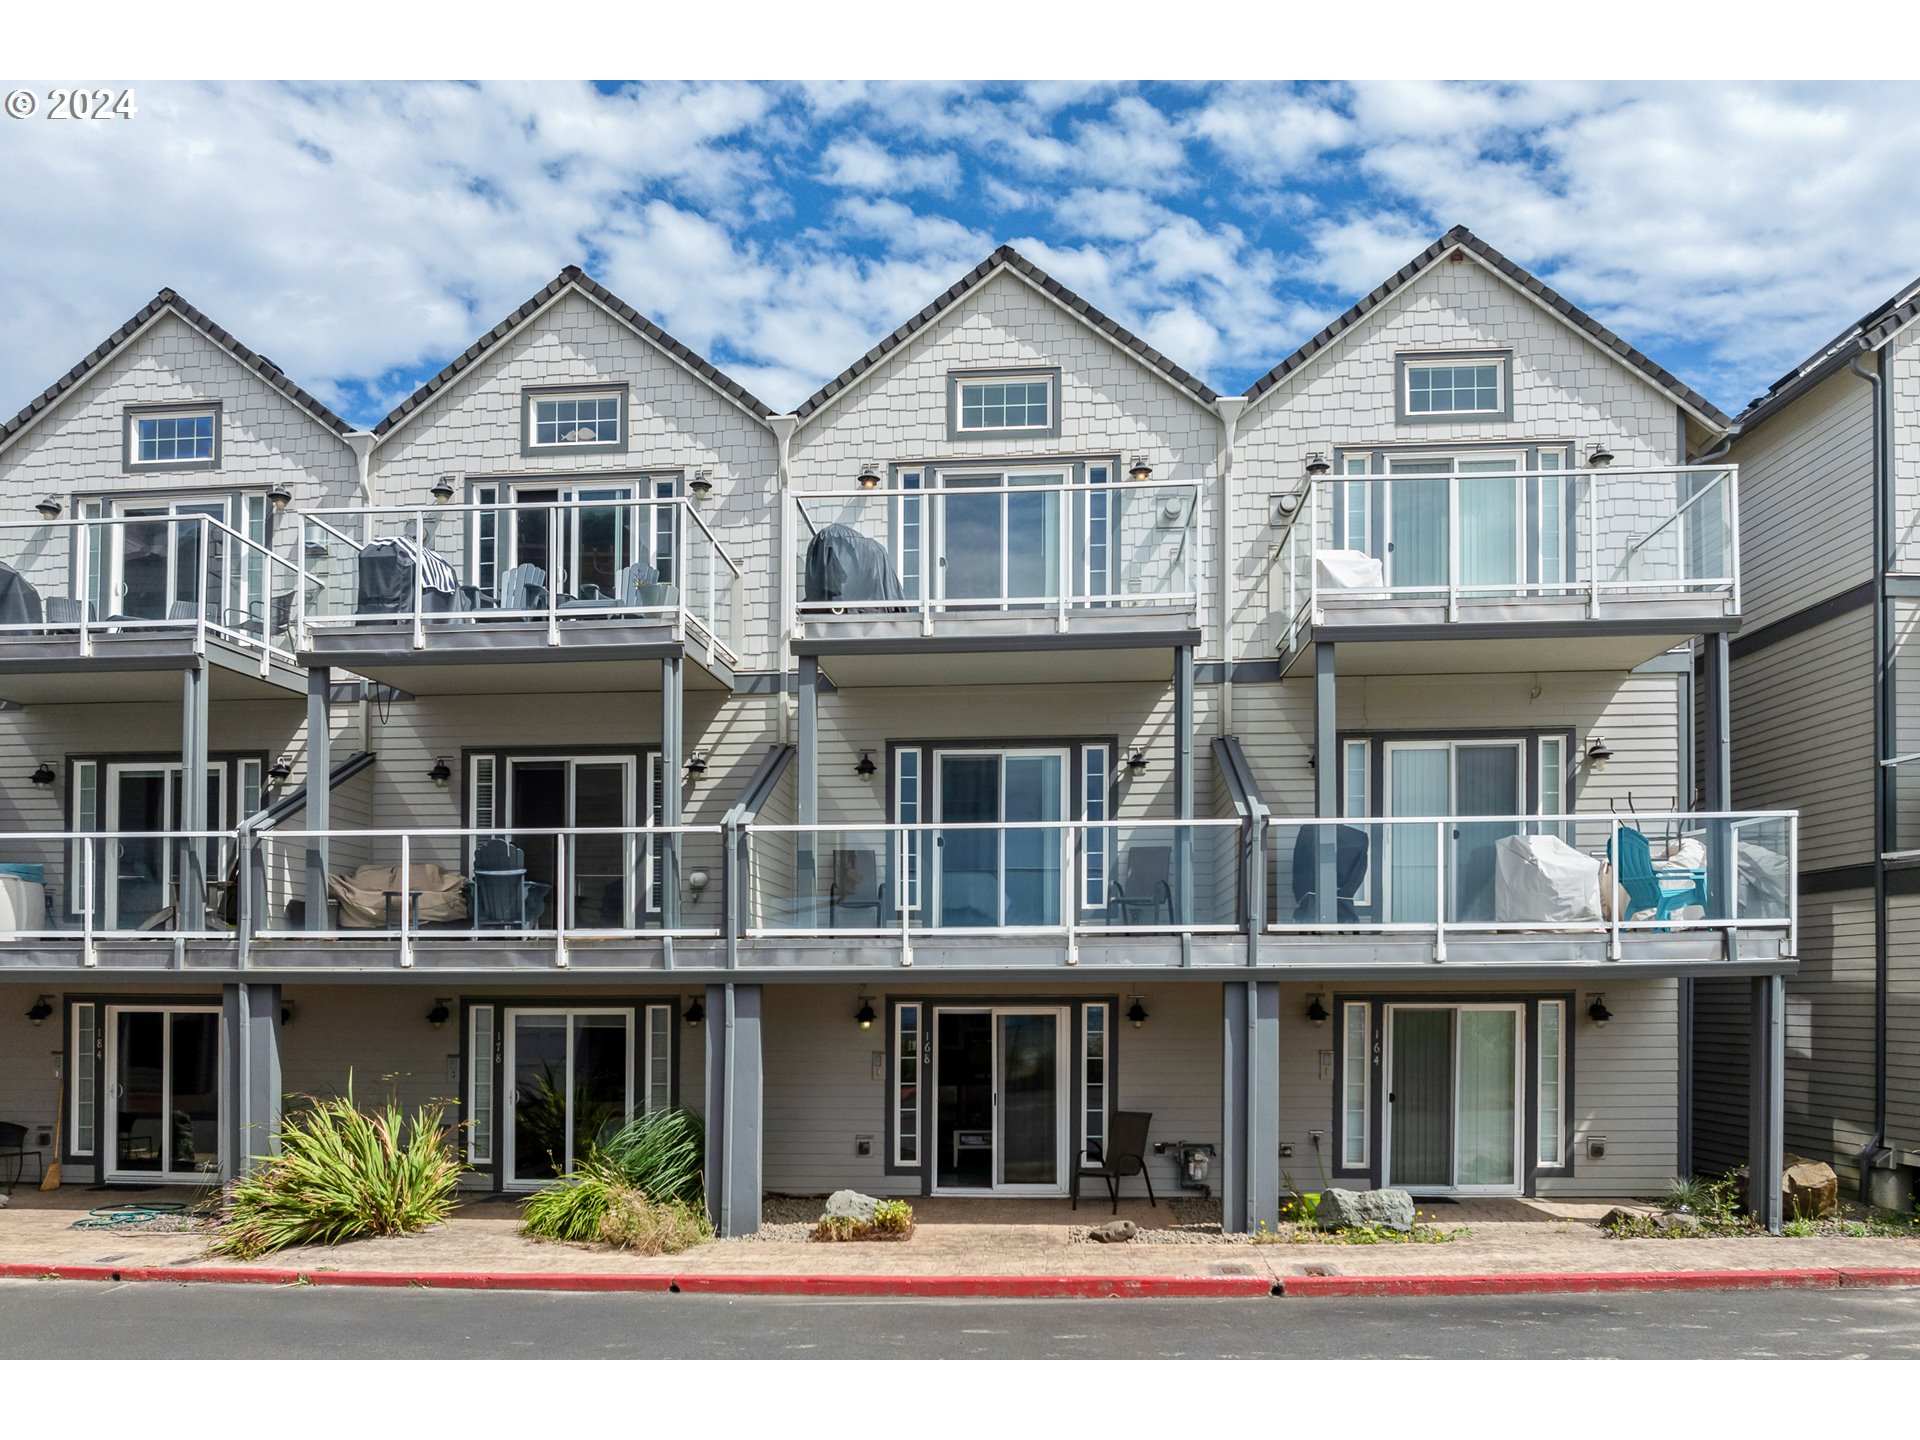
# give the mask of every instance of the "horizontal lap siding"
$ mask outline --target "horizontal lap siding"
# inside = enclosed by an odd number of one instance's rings
[[[1750,980],[1707,976],[1694,981],[1693,1092],[1693,1167],[1696,1173],[1718,1175],[1747,1163],[1750,1107]]]
[[[1872,614],[1864,608],[1735,661],[1731,688],[1733,800],[1738,809],[1792,808],[1800,810],[1800,866],[1803,871],[1870,862],[1873,856],[1873,755]]]
[[[1890,366],[1894,429],[1894,542],[1896,570],[1908,574],[1920,573],[1920,329],[1910,324],[1885,348]],[[1868,387],[1853,381],[1860,390]]]
[[[1836,1162],[1850,1159],[1868,1139],[1873,1127],[1874,921],[1871,891],[1800,896],[1800,966],[1787,980],[1786,1091],[1785,1144],[1790,1151]]]
[[[1889,967],[1888,1044],[1889,1054],[1887,1144],[1920,1158],[1920,899],[1907,894],[1890,897],[1888,921]]]

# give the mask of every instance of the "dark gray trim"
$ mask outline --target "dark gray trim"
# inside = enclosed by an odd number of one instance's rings
[[[520,454],[524,457],[540,455],[597,455],[625,453],[628,447],[630,398],[628,382],[621,381],[588,384],[527,386],[522,388],[520,410]],[[535,403],[541,399],[557,399],[572,396],[602,395],[612,392],[619,396],[618,438],[611,442],[538,446],[533,441]]]
[[[1800,635],[1812,629],[1873,605],[1876,597],[1875,581],[1869,579],[1756,629],[1745,632],[1731,642],[1731,658],[1741,659]]]
[[[1237,661],[1232,666],[1231,678],[1234,683],[1276,683],[1284,677],[1284,667],[1278,659],[1273,660]],[[1201,686],[1219,685],[1226,679],[1226,664],[1220,661],[1201,661],[1195,663],[1195,684]]]
[[[1437,423],[1470,424],[1476,422],[1511,422],[1513,418],[1513,350],[1507,349],[1415,351],[1397,352],[1395,356],[1395,423],[1400,425]],[[1475,364],[1498,363],[1502,370],[1501,387],[1503,406],[1499,411],[1460,411],[1415,413],[1407,405],[1407,377],[1412,366],[1450,362]]]
[[[908,654],[1098,650],[1171,650],[1180,646],[1199,646],[1202,637],[1198,628],[1184,626],[1164,631],[1077,631],[1005,635],[958,634],[923,636],[916,634],[909,638],[841,639],[807,636],[791,641],[792,653],[801,658],[840,655],[899,655]]]
[[[121,422],[122,473],[149,475],[218,471],[222,465],[224,420],[222,402],[217,399],[203,402],[123,406]],[[185,462],[141,462],[134,457],[132,435],[136,418],[209,413],[213,416],[213,452],[210,459]]]
[[[1056,439],[1061,433],[1061,406],[1062,394],[1061,369],[1056,367],[1016,367],[949,371],[946,380],[947,412],[947,439],[951,442],[995,440]],[[964,429],[960,423],[960,392],[963,385],[974,383],[992,383],[999,380],[1030,382],[1036,379],[1044,379],[1050,388],[1049,425],[1043,428]]]
[[[259,814],[260,824],[255,827],[256,831],[271,830],[282,821],[305,810],[308,799],[308,786],[303,784],[265,807]],[[334,789],[376,762],[376,752],[361,751],[352,754],[345,760],[331,767],[327,788]]]
[[[735,672],[732,691],[736,695],[766,695],[792,693],[797,690],[797,678],[792,672]]]
[[[1522,788],[1523,809],[1530,814],[1541,814],[1539,739],[1554,736],[1566,740],[1563,813],[1573,814],[1577,765],[1576,727],[1553,725],[1414,730],[1365,729],[1340,731],[1336,738],[1336,762],[1334,767],[1337,795],[1335,815],[1344,814],[1346,794],[1342,749],[1347,741],[1367,741],[1371,745],[1368,760],[1370,818],[1388,819],[1381,811],[1385,792],[1385,745],[1389,743],[1522,741],[1524,746]]]
[[[194,1006],[220,1011],[224,1017],[224,987],[219,993],[178,995],[158,991],[139,994],[81,991],[61,993],[63,1027],[60,1051],[64,1061],[72,1035],[71,1012],[76,1003],[96,1004],[95,1055],[91,1057],[95,1082],[95,1149],[92,1155],[76,1155],[72,1152],[70,1127],[61,1126],[60,1159],[63,1165],[94,1167],[94,1189],[113,1189],[141,1185],[139,1180],[123,1180],[110,1185],[107,1179],[111,1159],[109,1113],[110,1089],[106,1073],[107,1019],[105,1012],[109,1006],[156,1009],[165,1007]],[[63,1066],[65,1078],[61,1088],[61,1105],[66,1106],[73,1081],[72,1066]],[[221,1043],[223,1050],[229,1040],[222,1024]],[[199,976],[189,983],[204,983],[211,977]],[[224,1143],[224,1116],[221,1131]]]
[[[107,802],[106,765],[182,765],[184,787],[185,758],[178,752],[87,752],[67,753],[64,757],[63,795],[67,800],[65,815],[71,820],[71,799],[74,794],[73,773],[77,764],[90,762],[99,766],[94,823],[96,828],[105,829],[105,809]],[[270,762],[267,751],[209,751],[208,765],[225,765],[222,802],[230,817],[239,815],[239,764],[248,760],[259,761],[265,786],[265,768]],[[234,830],[243,816],[206,828]]]

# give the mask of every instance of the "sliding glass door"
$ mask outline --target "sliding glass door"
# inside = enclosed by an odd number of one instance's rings
[[[1060,573],[1062,493],[1056,489],[1028,495],[1017,494],[1017,486],[1056,486],[1067,482],[1068,474],[1058,471],[991,473],[941,473],[935,501],[938,526],[935,598],[960,608],[1016,608],[1042,605],[1059,597],[1062,578]]]
[[[571,1171],[591,1148],[608,1140],[631,1117],[634,1107],[634,1013],[633,1009],[506,1010],[504,1069],[508,1083],[505,1174],[509,1188],[537,1185]]]
[[[107,1179],[202,1184],[216,1180],[220,1167],[220,1010],[212,1007],[107,1007],[107,1100],[112,1147],[106,1170]]]
[[[1004,828],[1008,822],[1061,822],[1068,813],[1068,751],[934,751],[935,786],[933,819],[936,824],[996,827],[936,830],[934,910],[942,927],[985,927],[1056,926],[1062,919],[1065,896],[1064,835],[1062,828]]]
[[[1525,577],[1523,560],[1527,512],[1519,455],[1485,457],[1389,457],[1387,474],[1395,478],[1388,486],[1388,584],[1397,587],[1444,586],[1450,579],[1461,588],[1518,586]],[[1449,489],[1457,486],[1458,574],[1452,574],[1455,508]],[[1488,593],[1511,594],[1516,592],[1502,588]]]
[[[642,540],[636,529],[636,505],[612,503],[601,505],[571,502],[632,501],[636,488],[629,484],[592,486],[520,487],[512,491],[515,503],[532,507],[513,511],[502,578],[516,566],[533,565],[544,574],[546,586],[562,596],[587,596],[589,587],[610,600],[617,601],[620,574],[637,559]]]
[[[1437,871],[1443,841],[1449,875],[1446,918],[1454,923],[1494,920],[1495,846],[1517,828],[1512,822],[1475,822],[1457,817],[1519,815],[1525,810],[1525,741],[1495,739],[1485,740],[1388,742],[1384,747],[1385,780],[1384,813],[1387,817],[1450,818],[1449,826],[1387,826],[1387,920],[1398,923],[1431,923],[1438,918],[1442,899]]]
[[[106,902],[105,929],[148,929],[167,918],[178,900],[177,870],[184,857],[182,843],[167,836],[180,828],[182,767],[179,763],[112,763],[107,764],[105,828],[109,833],[129,832],[117,840],[105,842],[105,860],[95,880],[97,894],[104,883]],[[207,829],[224,826],[225,764],[211,765],[207,778]],[[212,841],[204,842],[207,855],[217,857],[222,847]]]
[[[1521,1161],[1523,1062],[1521,1034],[1524,1005],[1387,1005],[1386,1186],[1426,1192],[1513,1193],[1520,1188],[1523,1172]]]
[[[169,500],[124,501],[114,511],[123,522],[114,527],[116,537],[111,554],[108,613],[132,619],[160,620],[197,614],[204,584],[208,620],[223,622],[224,570],[223,536],[188,517],[204,516],[225,524],[230,519],[227,499],[183,497]]]
[[[1067,1177],[1070,1028],[1066,1009],[985,1006],[978,1008],[939,1008],[933,1013],[935,1111],[932,1125],[936,1191],[1055,1195],[1065,1193]]]
[[[527,881],[546,887],[544,909],[528,918],[528,928],[552,928],[563,900],[565,925],[577,929],[635,929],[639,923],[642,866],[638,837],[629,835],[512,836],[514,829],[615,828],[636,826],[636,761],[631,757],[508,757],[506,820],[510,840],[523,852]],[[567,871],[564,896],[558,893],[562,847]]]

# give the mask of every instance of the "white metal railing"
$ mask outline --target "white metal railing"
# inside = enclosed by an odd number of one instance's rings
[[[1588,616],[1600,615],[1605,600],[1637,596],[1718,597],[1735,613],[1740,603],[1737,467],[1685,466],[1418,474],[1331,474],[1313,480],[1278,542],[1274,602],[1286,620],[1290,649],[1308,627],[1323,623],[1327,606],[1436,605],[1457,620],[1465,603],[1559,599],[1584,600]]]
[[[396,942],[400,966],[412,967],[417,941],[510,940],[549,947],[556,967],[568,966],[570,948],[584,943],[645,938],[718,938],[723,934],[724,848],[721,826],[671,826],[274,830],[242,833],[241,842],[250,935],[261,940],[342,940],[386,935]],[[380,918],[356,925],[345,924],[348,900],[338,901],[342,923],[332,923],[334,907],[312,912],[314,884],[325,884],[329,901],[339,879],[357,908],[383,870],[392,878],[382,889]],[[517,863],[481,873],[476,862],[480,845],[499,840],[518,852]],[[463,914],[427,920],[428,909],[456,908]],[[695,872],[705,875],[689,900],[681,895]],[[689,909],[699,921],[711,914],[713,923],[686,923]],[[438,880],[431,907],[426,884]]]
[[[285,517],[270,517],[272,543],[255,542],[208,514],[94,517],[0,524],[0,564],[13,573],[0,578],[0,640],[17,636],[73,637],[82,655],[91,655],[100,636],[191,634],[196,652],[203,653],[210,636],[257,655],[263,674],[274,660],[292,664],[303,587],[301,566],[290,555],[298,529]]]
[[[19,831],[0,833],[0,941],[80,941],[85,966],[96,964],[96,944],[100,939],[172,941],[234,938],[237,926],[218,917],[232,899],[237,838],[235,831],[195,830]]]
[[[301,618],[308,630],[348,629],[385,623],[408,626],[414,648],[426,649],[435,633],[451,626],[511,621],[544,623],[546,644],[559,645],[563,626],[584,621],[653,618],[670,622],[733,659],[738,655],[739,569],[686,497],[595,498],[361,507],[306,511],[305,566],[310,578]],[[452,592],[436,588],[412,555],[398,560],[392,570],[405,575],[396,592],[369,574],[362,558],[372,544],[399,541],[443,562],[454,576]]]
[[[1625,934],[1696,930],[1787,929],[1790,949],[1797,954],[1797,811],[1617,815],[1594,814],[1311,819],[1271,816],[1267,832],[1273,858],[1269,931],[1431,935],[1437,959],[1444,959],[1450,934],[1543,932],[1604,935],[1616,960]],[[1636,861],[1637,844],[1622,852],[1622,833],[1634,830],[1647,839],[1645,868]]]
[[[1084,613],[1139,606],[1194,607],[1199,602],[1199,481],[1108,482],[1063,481],[814,492],[794,495],[799,571],[798,616],[805,623],[823,624],[891,615],[915,615],[929,632],[934,618],[1023,612],[1052,615],[1061,631]],[[873,565],[887,572],[876,584],[871,574],[844,586],[833,576],[809,575],[809,556],[815,539],[830,526],[843,526],[872,543]]]

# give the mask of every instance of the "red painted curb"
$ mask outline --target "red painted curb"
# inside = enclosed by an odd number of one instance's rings
[[[1285,1276],[1280,1285],[1288,1297],[1447,1296],[1683,1291],[1689,1292],[1776,1289],[1832,1289],[1847,1286],[1920,1286],[1920,1269],[1874,1269],[1852,1270],[1821,1268],[1790,1270],[1752,1270],[1452,1276]]]

